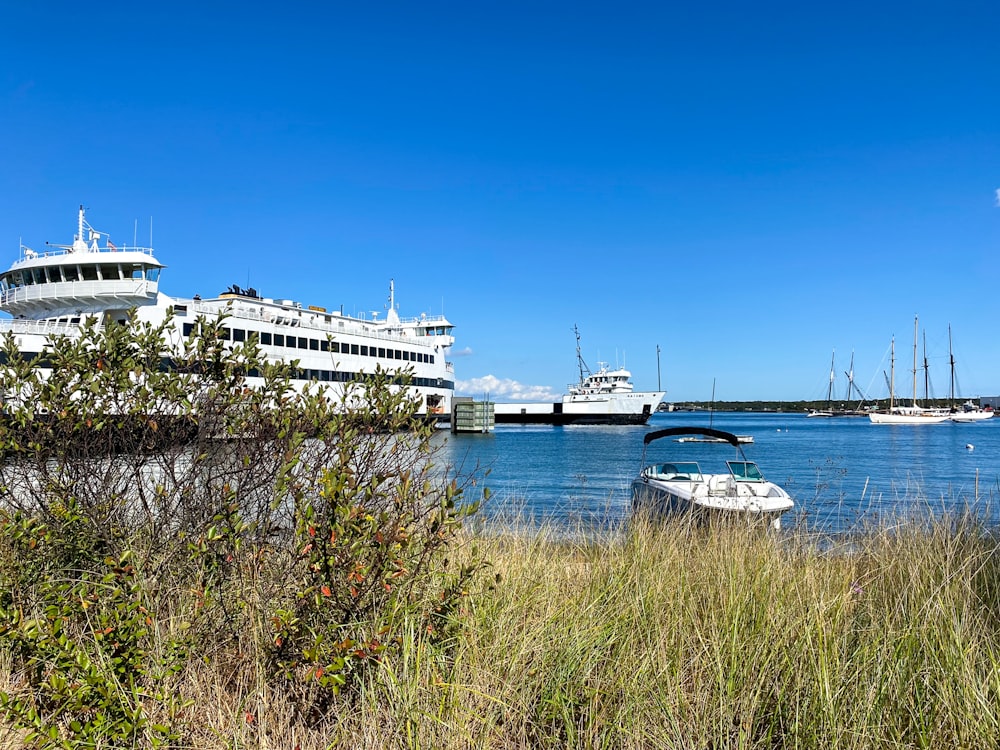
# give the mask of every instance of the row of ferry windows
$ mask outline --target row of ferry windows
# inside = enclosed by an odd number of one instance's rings
[[[0,278],[0,286],[4,290],[30,285],[51,283],[110,280],[139,280],[158,281],[159,267],[136,264],[81,264],[40,267],[11,271]]]
[[[337,353],[421,363],[434,364],[435,356],[431,354],[364,345],[343,343],[333,341],[282,334],[273,334],[269,332],[260,332],[234,328],[222,328],[221,333],[224,339],[242,343],[253,336],[257,337],[259,344],[263,346],[271,346]],[[183,332],[185,336],[190,336],[194,331],[195,323],[184,323]]]

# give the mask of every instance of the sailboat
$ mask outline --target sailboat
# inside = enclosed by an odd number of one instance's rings
[[[979,408],[970,401],[965,402],[961,407],[955,405],[955,361],[952,346],[951,326],[949,324],[949,354],[951,378],[949,401],[951,405],[950,416],[951,421],[960,422],[976,422],[991,418],[994,414],[993,410]]]
[[[676,442],[726,442],[728,440],[717,436],[705,435],[689,435],[687,436],[678,438]],[[712,399],[710,403],[710,410],[709,429],[711,432],[714,416],[715,386],[717,382],[713,378]],[[735,438],[738,443],[748,444],[754,442],[753,435],[736,435]]]
[[[854,370],[853,365],[854,355],[852,351],[850,369],[844,372],[848,379],[848,388],[847,399],[850,400],[855,390],[857,389],[860,399],[857,409],[833,408],[833,390],[836,377],[835,362],[835,349],[831,361],[827,399],[827,407],[823,409],[812,409],[807,412],[806,417],[814,417],[829,418],[843,416],[859,416],[864,413],[860,410],[865,400],[854,380],[853,374]]]
[[[830,418],[841,415],[833,409],[832,399],[833,389],[836,376],[835,365],[835,349],[834,351],[831,360],[827,398],[827,408],[822,410],[812,409],[805,416],[815,418],[819,417],[824,418]]]
[[[890,386],[889,405],[887,410],[870,412],[869,417],[871,422],[875,424],[932,424],[948,421],[951,416],[949,412],[936,409],[926,409],[918,404],[916,393],[917,355],[918,333],[918,320],[915,315],[914,330],[913,363],[913,394],[910,406],[895,405],[894,382],[894,336],[891,344],[889,388]]]

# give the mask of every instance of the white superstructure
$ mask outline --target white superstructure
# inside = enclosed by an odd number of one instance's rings
[[[406,371],[412,375],[408,387],[421,398],[421,414],[434,418],[450,414],[455,372],[445,357],[454,341],[452,324],[442,315],[400,319],[395,306],[394,285],[390,282],[389,304],[384,319],[355,317],[316,306],[305,306],[288,299],[263,298],[256,290],[234,287],[211,299],[169,297],[158,290],[162,266],[151,248],[116,246],[105,233],[97,232],[87,222],[81,205],[77,233],[71,245],[48,245],[40,252],[22,245],[20,256],[0,278],[0,309],[12,315],[12,320],[0,320],[0,335],[12,330],[22,354],[40,353],[49,335],[78,335],[82,324],[91,316],[101,325],[124,323],[133,307],[140,321],[160,323],[173,308],[174,341],[192,335],[197,316],[213,319],[224,312],[227,338],[236,344],[255,337],[262,352],[272,361],[298,362],[297,379],[300,383],[314,382],[329,390],[329,397],[339,399],[344,389],[380,367],[389,374]]]

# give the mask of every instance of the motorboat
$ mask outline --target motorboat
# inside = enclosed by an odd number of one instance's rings
[[[683,443],[723,443],[730,442],[726,439],[718,437],[696,436],[688,435],[686,436],[677,438],[676,442]],[[753,443],[755,438],[751,435],[736,435],[737,441],[743,444]]]
[[[738,436],[721,430],[703,427],[672,427],[645,434],[640,473],[632,484],[632,511],[657,520],[677,514],[692,514],[699,519],[715,517],[744,518],[763,521],[774,529],[780,529],[782,514],[794,508],[794,501],[783,488],[765,478],[756,463],[746,458]],[[646,455],[649,444],[664,438],[678,438],[682,436],[712,438],[711,442],[727,443],[737,449],[736,459],[724,461],[725,470],[720,465],[716,471],[704,472],[699,461],[684,459],[679,455],[672,460],[646,464]],[[706,455],[702,448],[698,457]]]

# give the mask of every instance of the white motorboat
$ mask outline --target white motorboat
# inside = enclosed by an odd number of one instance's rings
[[[20,255],[0,277],[0,309],[13,317],[0,322],[0,334],[12,331],[24,356],[37,358],[50,336],[78,337],[90,317],[101,327],[125,323],[133,307],[140,322],[158,324],[173,312],[169,337],[179,350],[184,338],[194,334],[197,318],[214,319],[223,313],[226,317],[223,335],[235,345],[254,339],[269,361],[298,363],[294,380],[299,388],[314,382],[332,400],[340,400],[346,393],[356,402],[364,397],[359,383],[379,370],[396,383],[405,370],[410,376],[404,387],[420,402],[419,412],[428,419],[443,419],[450,413],[454,384],[454,368],[445,358],[453,342],[452,325],[441,315],[400,319],[395,306],[394,285],[390,282],[389,300],[384,319],[355,317],[286,299],[263,298],[256,290],[234,286],[215,298],[170,298],[159,289],[161,271],[166,267],[156,259],[153,249],[113,243],[107,233],[95,231],[86,221],[83,206],[79,208],[77,234],[70,245],[47,244],[41,252],[22,245]],[[250,386],[262,385],[264,379],[250,375],[247,380]]]
[[[577,331],[577,356],[580,378],[578,383],[570,384],[560,400],[553,402],[518,402],[498,403],[494,405],[495,424],[552,424],[557,425],[580,424],[645,424],[661,402],[666,392],[639,392],[634,390],[630,372],[622,367],[611,370],[601,361],[597,372],[591,372],[582,358]]]
[[[951,411],[949,416],[952,422],[976,422],[992,418],[994,415],[994,411],[990,409],[986,409],[976,406],[972,401],[968,401]]]
[[[703,443],[723,443],[730,442],[726,439],[718,437],[696,436],[687,436],[678,438],[675,442],[683,443],[694,442]],[[754,442],[754,437],[750,435],[736,435],[737,441],[742,444],[749,444]]]
[[[748,460],[743,451],[738,436],[724,431],[701,427],[675,427],[650,432],[644,438],[641,471],[632,484],[632,510],[658,520],[674,514],[693,514],[697,517],[743,517],[766,522],[771,528],[780,529],[781,515],[794,508],[794,501],[782,487],[764,478],[756,463]],[[737,459],[725,461],[725,469],[710,473],[703,472],[700,462],[693,460],[681,460],[679,455],[673,460],[646,465],[647,448],[653,441],[677,436],[697,436],[728,444],[737,449]]]

